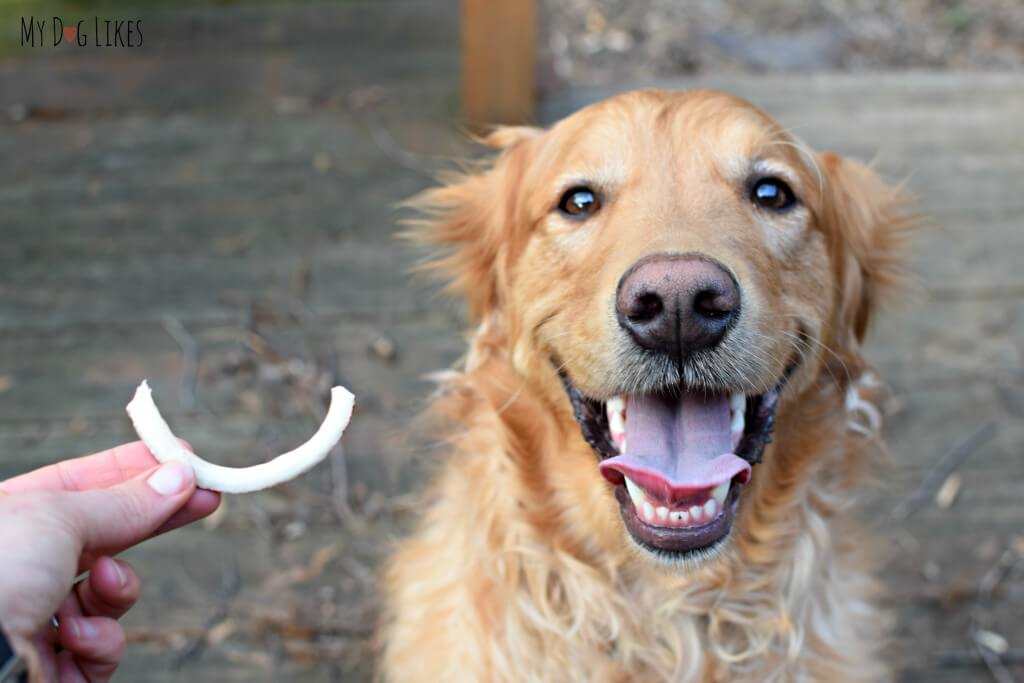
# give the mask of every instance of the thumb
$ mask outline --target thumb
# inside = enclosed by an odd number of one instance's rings
[[[196,487],[194,473],[188,465],[176,462],[169,462],[113,487],[68,493],[60,497],[67,521],[77,532],[84,551],[91,554],[100,552],[115,554],[148,538],[189,500]]]

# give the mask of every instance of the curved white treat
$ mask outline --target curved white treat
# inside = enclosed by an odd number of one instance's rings
[[[126,409],[139,436],[160,463],[177,460],[193,467],[199,487],[227,493],[243,493],[264,489],[292,479],[307,471],[322,461],[339,441],[350,420],[354,404],[354,395],[340,385],[332,388],[329,409],[322,425],[306,443],[263,464],[245,467],[226,467],[207,462],[184,447],[173,434],[154,403],[148,383],[144,380],[139,386]]]

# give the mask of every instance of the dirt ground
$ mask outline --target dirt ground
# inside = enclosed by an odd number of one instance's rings
[[[416,492],[443,451],[412,427],[432,388],[426,376],[455,362],[464,347],[460,308],[406,273],[418,256],[396,242],[397,202],[431,183],[431,173],[470,152],[455,121],[458,98],[457,2],[386,0],[329,4],[221,4],[147,14],[147,47],[134,52],[54,48],[0,52],[0,80],[0,478],[69,456],[101,449],[133,437],[123,409],[138,381],[147,376],[172,427],[208,457],[233,465],[259,461],[306,438],[320,418],[327,385],[342,382],[359,396],[358,414],[330,464],[272,492],[229,498],[217,517],[128,553],[147,581],[142,602],[126,621],[132,644],[120,681],[363,681],[372,675],[376,569],[416,512]],[[586,102],[652,79],[667,87],[708,86],[735,91],[776,114],[812,145],[871,160],[891,179],[904,179],[934,223],[912,252],[917,287],[886,312],[867,350],[893,391],[885,412],[893,464],[866,493],[860,509],[882,547],[886,598],[896,616],[891,654],[901,681],[1024,681],[1024,535],[1020,457],[1024,436],[1024,279],[1021,273],[1024,160],[1024,75],[980,69],[1021,65],[1020,3],[827,3],[817,12],[791,10],[781,1],[745,14],[740,3],[693,3],[681,14],[674,3],[549,2],[544,3],[540,119],[549,122]],[[768,66],[715,47],[716,30],[802,36],[844,19],[850,35],[840,57]],[[67,13],[136,15],[116,2],[99,11],[68,4]],[[966,27],[938,48],[933,41],[954,18]],[[899,72],[905,66],[975,69]]]

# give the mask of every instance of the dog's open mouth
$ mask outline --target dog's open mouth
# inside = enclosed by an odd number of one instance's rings
[[[771,438],[779,395],[785,383],[785,377],[772,389],[760,395],[710,393],[682,388],[658,393],[617,396],[603,402],[584,396],[563,373],[563,379],[584,438],[601,457],[599,467],[603,476],[613,485],[626,528],[637,543],[654,552],[684,555],[711,549],[725,539],[730,531],[742,486],[750,480],[753,465],[758,462]]]

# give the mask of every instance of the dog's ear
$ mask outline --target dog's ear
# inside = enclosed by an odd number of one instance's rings
[[[901,188],[887,185],[875,171],[867,166],[832,153],[819,155],[819,165],[823,174],[824,192],[821,212],[830,240],[837,287],[833,338],[827,342],[850,360],[859,359],[859,346],[885,292],[904,282],[903,247],[919,222],[919,215],[911,210],[911,203]]]
[[[502,150],[498,157],[478,171],[451,174],[441,177],[442,186],[425,191],[407,202],[407,206],[418,212],[420,216],[405,222],[408,229],[405,236],[415,242],[440,248],[418,268],[432,273],[448,283],[448,290],[464,296],[471,319],[477,320],[502,305],[502,294],[512,260],[525,243],[528,227],[518,197],[532,142],[542,134],[540,129],[525,127],[501,127],[479,140],[482,144]]]

